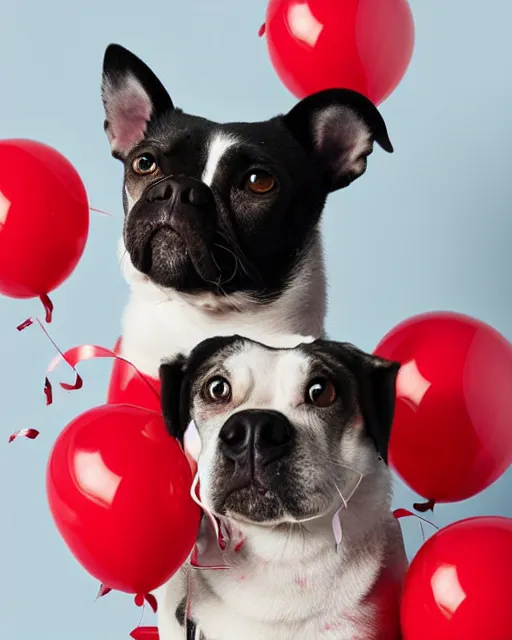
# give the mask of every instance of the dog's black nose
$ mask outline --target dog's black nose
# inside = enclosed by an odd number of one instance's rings
[[[146,198],[148,202],[163,201],[167,201],[171,204],[175,204],[190,205],[194,207],[202,207],[208,205],[211,201],[212,197],[212,193],[209,187],[204,183],[193,178],[183,177],[175,177],[171,176],[158,181],[149,187],[146,193]]]
[[[289,452],[293,439],[294,432],[292,426],[286,417],[277,411],[267,410],[245,410],[232,415],[223,426],[219,434],[221,445],[221,450],[225,457],[240,464],[250,464],[252,460],[266,464],[281,458]]]

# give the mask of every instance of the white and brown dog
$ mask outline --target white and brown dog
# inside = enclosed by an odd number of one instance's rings
[[[201,440],[198,468],[202,505],[233,533],[232,543],[222,552],[223,570],[186,567],[158,592],[160,640],[196,639],[207,640],[399,640],[399,601],[406,560],[400,529],[390,510],[391,477],[387,464],[387,450],[394,410],[397,364],[364,353],[349,344],[318,340],[290,349],[274,349],[245,338],[234,336],[208,339],[195,348],[188,358],[178,358],[161,365],[163,413],[171,434],[182,440],[189,421],[193,419]],[[206,517],[198,543],[202,548],[215,547],[215,537]]]
[[[122,355],[144,373],[156,377],[162,358],[189,351],[199,342],[215,335],[241,334],[274,346],[290,346],[289,335],[322,337],[326,307],[326,289],[319,221],[328,194],[346,186],[363,174],[375,141],[389,153],[392,149],[384,121],[375,106],[360,94],[347,90],[328,90],[313,95],[298,103],[289,113],[261,122],[218,123],[178,110],[160,81],[140,59],[119,45],[109,45],[104,58],[102,93],[106,116],[105,126],[113,155],[124,163],[123,199],[125,214],[124,230],[120,248],[123,270],[132,290],[122,327]]]

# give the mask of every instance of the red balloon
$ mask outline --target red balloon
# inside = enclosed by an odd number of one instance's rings
[[[113,366],[108,391],[107,404],[129,404],[160,413],[161,412],[160,393],[160,380],[137,372],[137,370],[127,362],[120,359],[115,359]],[[185,454],[190,465],[193,475],[195,475],[197,468],[197,463],[186,450]],[[114,347],[114,351],[117,355],[121,355],[121,338],[119,338]]]
[[[396,407],[390,442],[390,463],[406,483],[420,495],[433,502],[454,502],[472,497],[496,481],[512,463],[512,440],[510,428],[512,415],[512,345],[494,329],[482,322],[457,313],[435,312],[415,316],[401,323],[385,336],[375,350],[376,354],[403,364],[397,376]]]
[[[146,382],[144,380],[134,367],[122,360],[115,359],[112,370],[108,391],[107,402],[110,404],[129,404],[155,411],[161,413],[160,396],[160,380],[144,375]],[[119,355],[121,352],[121,339],[119,338],[114,348],[114,352]]]
[[[51,292],[70,276],[82,255],[87,240],[89,224],[89,208],[86,191],[79,175],[69,161],[56,150],[44,144],[29,140],[0,140],[0,293],[15,298],[37,297]]]
[[[141,408],[125,405],[103,405],[88,411],[75,418],[61,433],[56,441],[48,463],[46,486],[50,509],[57,527],[65,542],[82,566],[103,585],[126,593],[145,594],[167,582],[185,561],[196,540],[201,511],[190,495],[192,475],[189,465],[178,443],[167,434],[161,416]]]
[[[386,99],[398,85],[405,73],[413,53],[414,41],[414,23],[408,0],[270,0],[267,10],[265,28],[268,49],[271,61],[281,81],[299,99],[318,91],[331,88],[347,88],[360,92],[377,105]]]
[[[403,640],[505,640],[512,637],[512,519],[501,517],[478,517],[459,521],[439,531],[423,545],[411,564],[406,578],[401,609]]]

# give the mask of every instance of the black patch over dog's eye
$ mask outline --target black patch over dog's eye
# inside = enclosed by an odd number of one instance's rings
[[[336,401],[337,397],[336,390],[332,382],[325,378],[316,378],[310,382],[307,388],[305,400],[307,404],[311,404],[317,407],[324,408],[331,406]]]
[[[250,172],[245,182],[245,189],[256,194],[267,194],[274,190],[277,184],[275,178],[268,172],[261,170],[255,170]]]
[[[216,376],[209,381],[206,386],[206,396],[209,401],[217,402],[228,402],[231,397],[231,387],[228,381],[224,378],[220,376]]]
[[[153,173],[157,170],[158,166],[155,157],[149,153],[145,153],[135,158],[132,164],[132,168],[134,172],[140,175],[148,175]]]

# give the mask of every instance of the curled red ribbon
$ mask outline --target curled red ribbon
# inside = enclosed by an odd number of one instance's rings
[[[45,319],[46,323],[51,323],[53,314],[54,306],[51,300],[47,294],[44,294],[39,297],[42,303],[45,311]]]
[[[72,368],[78,378],[82,381],[75,367],[81,362],[92,359],[101,358],[111,358],[122,361],[130,366],[150,389],[155,396],[160,399],[159,395],[148,380],[131,362],[120,356],[110,349],[96,345],[85,344],[70,348],[63,353],[57,348],[60,355],[55,358],[50,364],[46,373],[52,372],[58,365],[63,360]],[[80,387],[61,382],[60,385],[65,389],[72,390]]]
[[[57,363],[62,358],[71,366],[75,373],[75,381],[73,384],[65,383],[60,383],[62,388],[69,391],[81,389],[83,385],[83,381],[72,362],[66,358],[66,354],[62,352],[38,318],[29,318],[19,325],[16,330],[21,331],[34,324],[35,321],[47,338],[52,344],[55,349],[60,355],[57,359]],[[46,375],[44,385],[44,391],[47,405],[51,405],[53,398],[52,387],[48,377]],[[47,372],[48,374],[56,365],[50,366]]]

